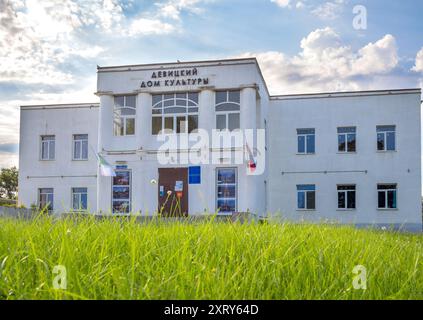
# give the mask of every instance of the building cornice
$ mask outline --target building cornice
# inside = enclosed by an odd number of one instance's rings
[[[391,95],[412,94],[421,94],[421,88],[413,88],[411,89],[403,89],[383,90],[361,91],[337,92],[316,93],[306,94],[277,95],[271,96],[270,99],[271,101],[286,100],[310,99],[327,98],[352,97],[375,96]]]
[[[21,110],[33,110],[54,109],[86,109],[97,108],[101,105],[98,103],[77,103],[73,104],[58,104],[38,105],[26,105],[20,106]]]

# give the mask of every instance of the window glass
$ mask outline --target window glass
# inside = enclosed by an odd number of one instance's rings
[[[228,114],[228,129],[231,131],[238,129],[240,129],[240,114],[238,113],[232,113]]]
[[[387,150],[390,151],[395,151],[395,132],[388,132],[386,133],[387,145]]]
[[[385,137],[384,133],[378,133],[377,136],[377,141],[378,151],[384,151],[385,149]]]
[[[153,116],[153,125],[152,134],[159,134],[163,130],[167,133],[185,133],[186,131],[191,132],[198,129],[198,93],[188,93],[176,93],[160,95],[153,95],[153,107],[152,111],[153,115],[166,114],[162,122],[158,116]]]
[[[186,117],[184,116],[182,117],[177,117],[176,122],[177,120],[177,133],[186,133],[187,131],[187,124]]]
[[[227,101],[227,91],[216,91],[215,95],[216,97],[216,104],[219,104]]]
[[[39,208],[42,210],[46,208],[47,210],[52,211],[53,209],[54,196],[53,195],[53,189],[51,188],[43,188],[39,189]]]
[[[315,138],[314,134],[312,135],[307,135],[307,153],[315,153]]]
[[[160,117],[153,117],[152,120],[152,134],[155,135],[159,134],[159,133],[162,129],[162,118]]]
[[[346,146],[345,135],[341,134],[343,135],[338,135],[338,151],[341,152],[345,152],[346,150]]]
[[[223,115],[216,115],[216,129],[218,130],[222,130],[226,129],[226,115],[222,114]]]
[[[348,134],[347,137],[348,145],[347,143],[348,148],[348,152],[355,152],[356,150],[356,135],[354,134]]]
[[[239,105],[240,101],[240,91],[229,91],[229,94],[228,101],[238,103]]]
[[[314,210],[315,208],[315,185],[297,185],[297,209],[302,210],[302,209],[309,210]]]
[[[72,188],[72,206],[74,210],[86,210],[87,208],[87,188]]]
[[[173,132],[174,128],[173,123],[174,125],[174,118],[172,117],[166,117],[164,120],[164,128],[166,133],[169,133]]]
[[[198,130],[198,116],[196,115],[189,115],[188,118],[188,132],[191,133],[197,130]]]
[[[136,95],[126,95],[124,96],[115,96],[114,114],[113,125],[113,132],[115,136],[135,135],[135,126],[136,104]]]
[[[134,135],[135,133],[135,119],[133,118],[127,118],[126,121],[126,135]]]

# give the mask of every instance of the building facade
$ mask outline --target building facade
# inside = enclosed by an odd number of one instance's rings
[[[420,89],[270,96],[256,59],[227,60],[107,67],[99,67],[97,88],[98,104],[85,104],[21,106],[19,202],[26,206],[36,205],[57,212],[73,210],[120,214],[135,212],[145,215],[198,215],[215,212],[224,215],[240,212],[250,212],[260,216],[275,216],[292,221],[335,222],[362,225],[392,225],[421,230],[421,136]],[[101,170],[104,163],[113,167],[116,176],[103,175]]]

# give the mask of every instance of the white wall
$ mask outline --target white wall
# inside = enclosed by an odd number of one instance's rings
[[[421,225],[422,220],[421,207],[421,161],[420,94],[406,94],[376,95],[369,96],[359,95],[347,97],[317,98],[296,98],[270,101],[270,135],[269,208],[271,212],[279,212],[282,216],[292,220],[307,220],[311,221],[332,220],[346,223],[367,224],[402,224]],[[384,211],[377,209],[377,183],[398,183],[398,210]],[[357,184],[357,209],[352,211],[337,211],[337,184]],[[377,125],[396,125],[396,152],[377,152],[376,141],[376,129]],[[296,184],[316,184],[316,210],[307,212],[297,211]],[[353,154],[338,154],[337,127],[355,126],[357,130],[357,152]],[[297,155],[297,128],[316,128],[316,155]],[[339,173],[327,174],[321,173],[285,174],[281,172],[354,171],[368,171],[368,173]]]
[[[74,134],[88,134],[89,145],[96,151],[97,147],[98,117],[98,106],[91,107],[84,105],[79,106],[69,105],[43,108],[35,107],[22,107],[20,115],[20,146],[19,169],[19,203],[27,207],[38,203],[38,188],[54,188],[54,207],[55,211],[69,210],[71,203],[71,187],[88,187],[88,205],[91,210],[96,211],[96,177],[86,177],[97,175],[97,161],[90,147],[88,161],[72,161],[72,143]],[[42,135],[55,135],[55,161],[40,161],[40,140]]]

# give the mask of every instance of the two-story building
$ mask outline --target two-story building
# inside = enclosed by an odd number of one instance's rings
[[[106,67],[98,67],[97,95],[101,103],[59,105],[21,106],[19,202],[29,207],[33,204],[58,212],[73,210],[120,214],[136,212],[146,215],[162,214],[167,215],[195,215],[207,213],[230,214],[237,212],[249,212],[262,216],[270,215],[293,221],[331,221],[361,225],[392,225],[421,230],[421,138],[420,89],[290,95],[270,96],[256,58]],[[103,175],[100,166],[103,160],[113,168],[115,176]]]

